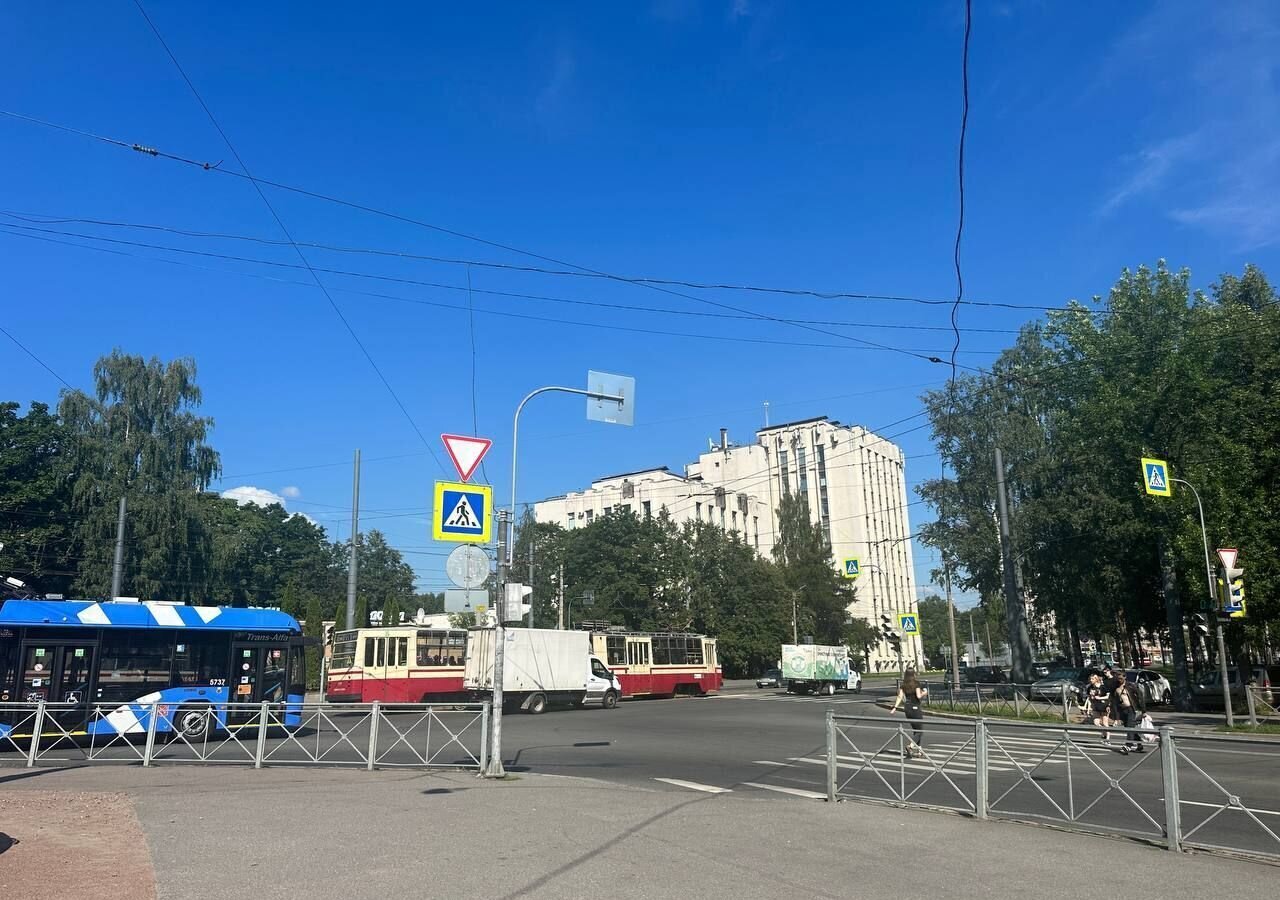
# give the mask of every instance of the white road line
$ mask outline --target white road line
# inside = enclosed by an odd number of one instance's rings
[[[818,792],[806,790],[759,783],[755,783],[745,782],[743,786],[764,790],[777,792],[809,799],[826,800],[826,795]]]
[[[787,762],[782,762],[767,760],[757,760],[752,763],[758,765],[764,765],[786,767],[795,767],[795,764]]]
[[[713,794],[731,793],[731,789],[676,779],[668,778],[656,778],[653,780],[675,786],[697,791]]]

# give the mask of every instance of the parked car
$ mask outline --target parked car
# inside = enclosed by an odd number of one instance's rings
[[[1172,690],[1169,681],[1160,673],[1144,669],[1131,669],[1126,672],[1126,679],[1132,684],[1136,685],[1140,692],[1145,705],[1168,705],[1172,703]]]
[[[1032,663],[1031,668],[1033,679],[1037,680],[1047,677],[1054,668],[1049,662],[1037,661]]]
[[[1221,669],[1204,673],[1192,683],[1191,689],[1193,698],[1199,707],[1222,707]],[[1266,667],[1258,666],[1251,669],[1256,691],[1255,697],[1270,705],[1275,703],[1275,697],[1272,690],[1273,682],[1273,675],[1280,676],[1280,667]],[[1244,700],[1244,686],[1241,682],[1239,669],[1233,667],[1227,670],[1229,690],[1233,698]]]
[[[961,670],[960,674],[962,684],[980,684],[984,685],[1005,684],[1009,681],[1008,676],[1000,666],[981,665],[979,666],[969,666]]]
[[[757,687],[760,688],[773,687],[777,688],[782,686],[782,675],[780,669],[774,668],[765,671],[756,681]]]
[[[1033,699],[1056,703],[1061,703],[1063,687],[1067,687],[1068,697],[1072,702],[1080,703],[1084,693],[1084,685],[1093,669],[1058,668],[1031,684],[1031,695]]]

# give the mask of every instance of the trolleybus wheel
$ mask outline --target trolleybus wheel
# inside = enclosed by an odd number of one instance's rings
[[[179,734],[188,741],[201,740],[206,737],[210,729],[211,706],[206,705],[188,705],[180,707],[172,722],[175,733]]]

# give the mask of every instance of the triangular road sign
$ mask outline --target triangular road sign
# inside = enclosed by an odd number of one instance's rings
[[[488,438],[481,438],[447,433],[440,435],[448,453],[456,468],[462,481],[468,481],[493,443]]]
[[[1234,548],[1223,548],[1216,550],[1224,568],[1229,569],[1234,568],[1238,555],[1238,549]]]

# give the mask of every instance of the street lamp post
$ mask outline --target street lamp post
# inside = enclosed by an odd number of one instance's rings
[[[605,380],[618,385],[617,393],[560,386],[547,386],[536,389],[527,394],[518,405],[513,418],[513,429],[510,510],[504,522],[500,522],[500,532],[504,532],[513,526],[517,501],[518,435],[521,412],[531,399],[541,394],[557,392],[584,396],[588,399],[618,404],[619,417],[605,420],[631,425],[630,420],[634,381],[620,376],[611,376],[593,372],[587,378]],[[491,719],[491,749],[485,776],[492,778],[505,778],[501,749],[502,722],[501,683],[503,668],[505,633],[506,578],[514,561],[514,543],[512,534],[499,533],[499,541],[506,539],[500,559],[499,589],[495,630],[493,709]],[[532,627],[532,603],[528,623]],[[588,416],[593,417],[589,407]]]
[[[1196,498],[1202,534],[1209,602],[1209,610],[1215,613],[1216,637],[1218,651],[1222,694],[1223,694],[1226,723],[1229,728],[1233,726],[1234,715],[1231,702],[1228,678],[1223,624],[1216,614],[1217,602],[1214,588],[1212,567],[1202,502],[1197,490],[1190,482],[1179,478],[1170,478],[1170,481],[1182,484],[1189,488]]]

